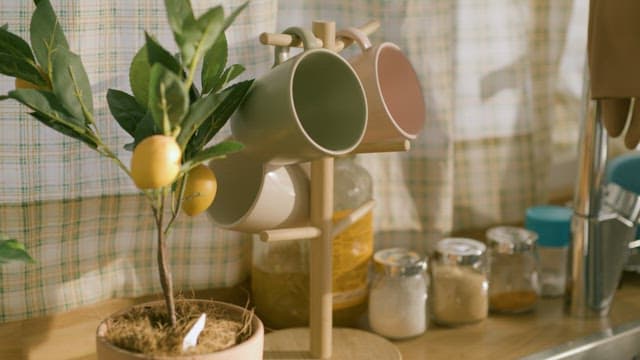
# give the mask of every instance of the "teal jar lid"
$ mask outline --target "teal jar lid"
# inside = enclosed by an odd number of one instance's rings
[[[538,246],[559,247],[568,246],[570,237],[570,226],[572,214],[572,210],[566,207],[550,205],[532,206],[526,210],[525,228],[538,234]]]

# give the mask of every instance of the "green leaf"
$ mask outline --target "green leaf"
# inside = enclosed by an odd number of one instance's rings
[[[65,135],[81,141],[88,145],[90,147],[94,149],[98,149],[98,145],[92,137],[87,136],[86,132],[79,132],[79,130],[70,127],[42,113],[34,112],[29,114],[45,125]]]
[[[189,99],[188,94],[180,78],[169,70],[157,62],[151,67],[149,90],[149,109],[157,126],[161,129],[164,134],[168,134],[175,126],[179,125],[186,114],[189,106]]]
[[[177,75],[182,75],[182,69],[180,64],[176,58],[172,56],[172,54],[161,46],[155,39],[145,32],[147,55],[148,66],[150,67],[157,63],[159,63]]]
[[[190,0],[165,0],[165,6],[170,26],[173,32],[174,38],[180,49],[182,57],[184,63],[190,63],[195,53],[195,45],[199,40],[201,34],[198,29],[191,5]]]
[[[246,80],[248,81],[238,82],[223,91],[229,93],[220,104],[215,109],[209,121],[204,121],[191,138],[188,143],[185,158],[188,159],[194,154],[200,151],[218,132],[226,123],[235,110],[242,104],[254,80]]]
[[[28,43],[20,37],[10,32],[6,29],[0,27],[0,52],[7,53],[26,60],[30,60],[35,65],[35,60],[32,53],[31,49]]]
[[[0,25],[0,29],[7,30],[8,30],[8,23],[5,24],[1,26]]]
[[[222,6],[217,6],[204,13],[201,17],[197,19],[197,24],[202,34],[202,35],[198,42],[196,49],[202,55],[215,43],[224,30],[224,11]]]
[[[18,89],[8,93],[8,96],[20,102],[31,109],[42,114],[75,130],[82,134],[85,130],[84,120],[75,118],[67,112],[53,93],[46,91],[31,89]]]
[[[148,105],[149,90],[150,68],[146,45],[141,47],[132,60],[129,72],[129,79],[131,88],[134,96],[140,105],[146,109]]]
[[[219,82],[219,78],[223,71],[227,61],[228,55],[228,46],[225,35],[223,32],[205,54],[203,60],[201,76],[202,80],[202,92],[207,93],[214,89]]]
[[[196,166],[206,161],[239,151],[244,148],[243,144],[236,141],[228,140],[217,144],[200,151],[194,155],[191,159],[183,164],[182,169],[183,171],[187,171]]]
[[[43,86],[47,86],[47,82],[43,78],[35,64],[24,58],[14,55],[0,52],[0,73],[13,77],[17,77],[37,85]]]
[[[238,64],[234,64],[227,68],[226,68],[220,77],[217,84],[215,86],[212,91],[216,93],[220,89],[243,73],[245,70],[244,66]]]
[[[68,43],[49,0],[40,0],[31,18],[30,28],[31,44],[36,58],[38,62],[48,75],[51,75],[50,60],[52,54],[57,48],[69,49]]]
[[[165,6],[168,18],[169,24],[171,28],[174,33],[182,33],[185,26],[189,26],[196,22],[191,5],[190,0],[165,0]]]
[[[201,38],[202,34],[195,23],[193,25],[184,29],[182,33],[174,34],[174,38],[180,49],[181,58],[184,64],[191,64],[196,54],[196,46]]]
[[[109,89],[107,93],[107,101],[111,113],[121,127],[123,129],[132,136],[135,136],[135,132],[137,125],[145,115],[146,111],[143,107],[140,106],[134,97],[122,91],[113,89]]]
[[[27,252],[23,244],[18,242],[14,239],[9,239],[2,235],[0,242],[0,264],[4,264],[13,261],[20,261],[24,262],[31,263],[35,262],[31,256]]]
[[[132,146],[131,151],[139,143],[146,138],[150,136],[162,133],[159,127],[157,127],[153,117],[150,112],[147,112],[140,122],[138,124],[135,130],[133,148]]]
[[[70,114],[79,119],[85,118],[88,123],[93,110],[93,101],[90,83],[86,72],[79,56],[66,49],[58,48],[53,54],[51,58],[51,68],[53,69],[52,84],[53,91]]]
[[[229,95],[232,91],[226,91],[220,93],[207,95],[199,99],[192,104],[182,124],[180,133],[177,138],[178,144],[183,148],[184,148],[195,132],[213,113],[216,109]]]

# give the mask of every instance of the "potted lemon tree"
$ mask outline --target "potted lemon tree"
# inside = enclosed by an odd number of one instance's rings
[[[131,163],[128,167],[103,140],[95,117],[89,79],[79,56],[70,49],[64,33],[49,0],[37,0],[30,24],[30,43],[24,40],[4,26],[0,30],[0,73],[14,77],[16,88],[0,98],[18,101],[30,109],[29,113],[34,119],[64,135],[77,139],[115,163],[130,177],[149,203],[156,225],[158,270],[164,301],[138,306],[114,315],[102,322],[98,329],[97,344],[99,358],[169,358],[208,353],[215,358],[262,358],[262,324],[249,310],[220,303],[196,301],[176,301],[167,257],[167,236],[174,221],[181,211],[192,217],[206,210],[214,200],[216,191],[216,177],[206,164],[210,160],[242,149],[242,144],[232,141],[223,141],[213,145],[208,144],[241,103],[252,84],[252,80],[229,83],[244,71],[244,67],[238,64],[227,66],[227,44],[224,32],[243,9],[246,3],[225,17],[222,6],[213,7],[196,18],[188,0],[164,0],[167,18],[179,51],[175,57],[149,34],[145,34],[145,43],[132,60],[129,75],[132,94],[111,88],[106,94],[111,115],[133,139],[125,148],[132,151]],[[195,84],[197,71],[201,72],[201,84]],[[203,340],[206,335],[214,339]]]

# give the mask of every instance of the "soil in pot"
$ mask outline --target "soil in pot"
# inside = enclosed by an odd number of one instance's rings
[[[191,355],[213,353],[226,349],[243,342],[251,336],[254,330],[251,325],[251,321],[254,315],[252,311],[246,311],[243,316],[229,312],[226,308],[215,302],[195,300],[182,300],[176,302],[177,325],[172,328],[163,302],[156,302],[133,307],[123,312],[115,314],[107,320],[108,331],[105,335],[105,340],[119,348],[132,352],[156,356],[170,356]],[[202,313],[206,313],[206,321],[205,326],[199,337],[197,346],[182,352],[182,342],[186,334],[193,326]]]

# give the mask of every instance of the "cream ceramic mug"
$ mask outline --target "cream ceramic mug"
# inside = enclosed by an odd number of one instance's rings
[[[309,179],[299,165],[283,166],[271,166],[240,152],[223,158],[210,161],[209,166],[216,175],[218,186],[218,190],[214,202],[208,209],[209,216],[217,226],[231,230],[252,233],[275,228],[296,226],[308,222],[309,214]]]
[[[253,157],[271,165],[283,165],[309,161],[319,157],[343,155],[352,151],[360,143],[365,131],[367,119],[367,108],[365,92],[357,75],[349,63],[336,53],[326,49],[318,48],[316,39],[310,31],[294,27],[283,32],[297,36],[303,41],[305,51],[287,60],[289,48],[285,47],[275,47],[276,65],[267,74],[255,81],[246,98],[231,121],[231,130],[234,137],[245,145],[245,151]]]
[[[423,128],[426,113],[424,100],[417,74],[409,61],[396,44],[385,42],[373,47],[366,34],[356,28],[348,28],[338,32],[337,36],[352,39],[360,46],[362,52],[349,60],[359,77],[365,89],[368,106],[368,124],[362,143],[371,143],[397,139],[415,139],[417,135]]]

